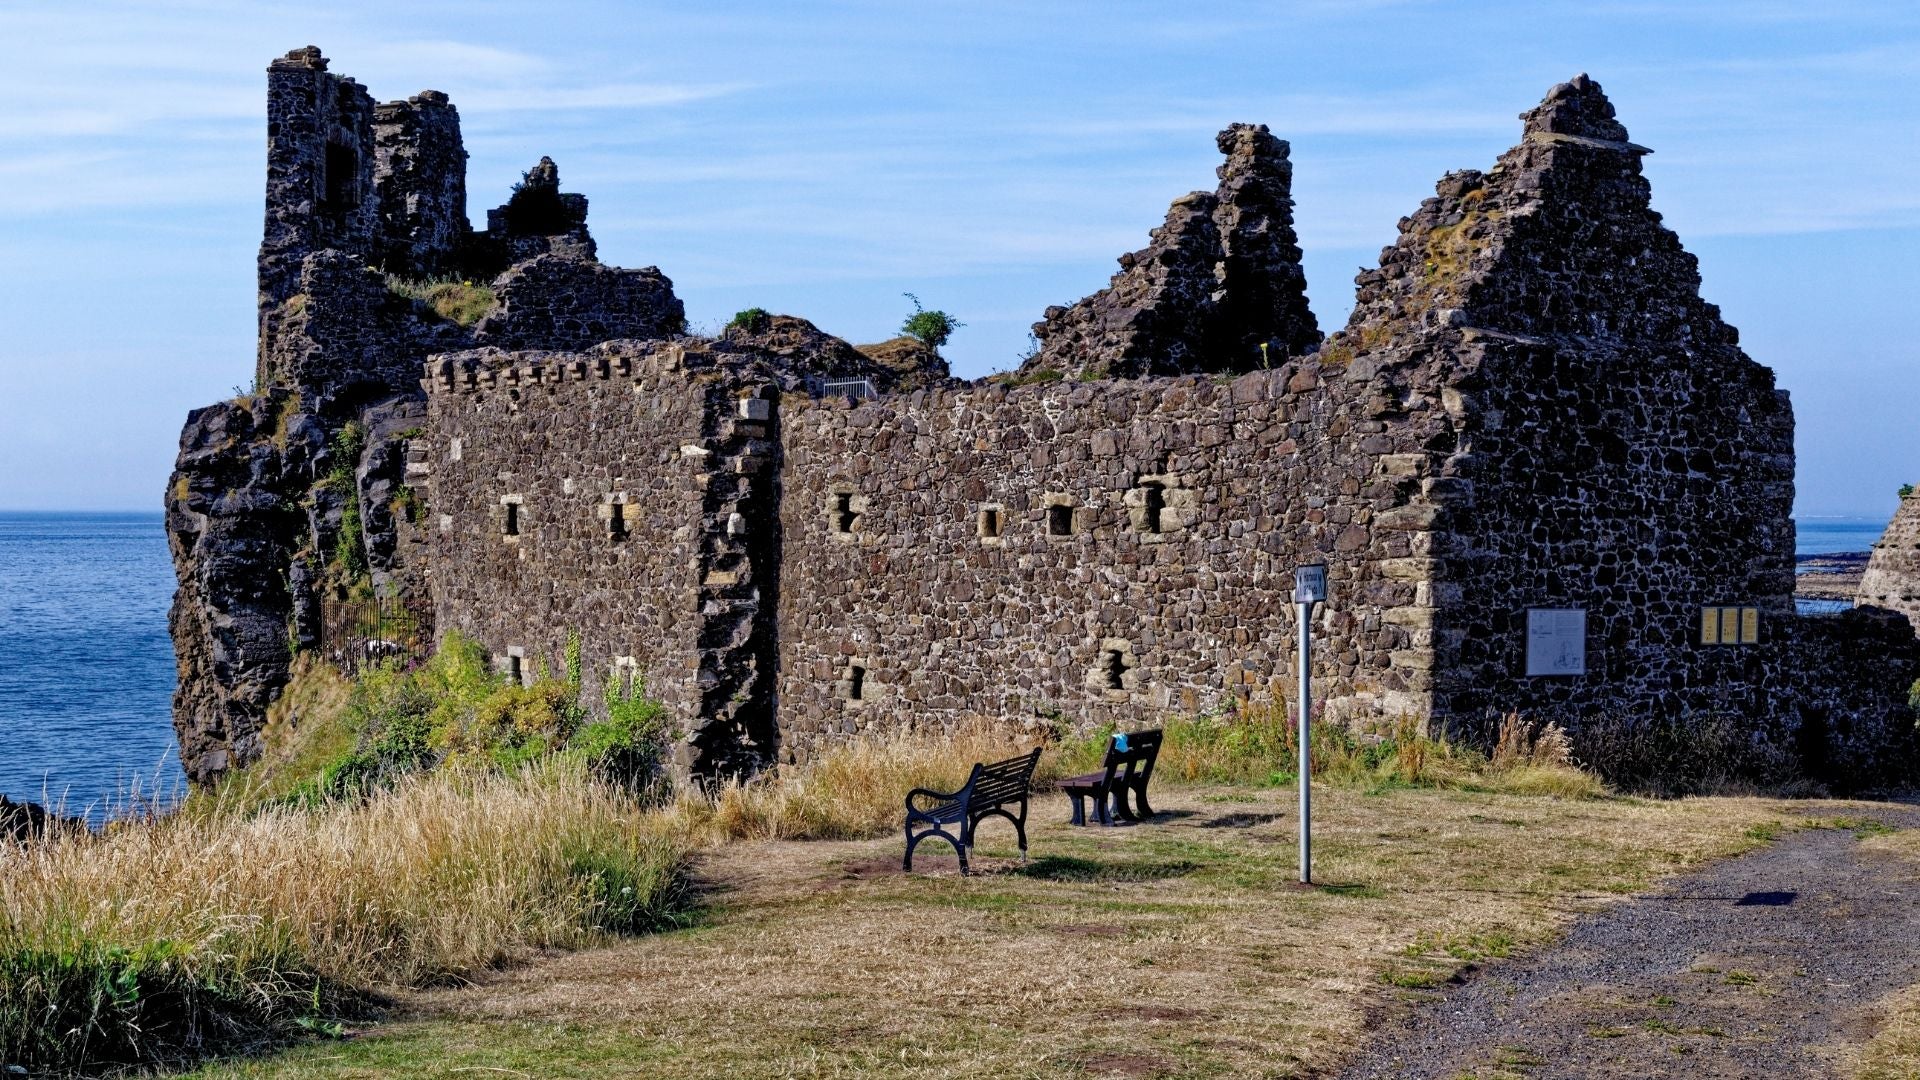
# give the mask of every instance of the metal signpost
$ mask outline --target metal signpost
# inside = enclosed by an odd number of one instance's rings
[[[1311,620],[1315,606],[1327,600],[1327,581],[1325,564],[1297,567],[1294,597],[1297,607],[1299,654],[1298,683],[1297,778],[1299,809],[1299,881],[1304,884],[1311,884],[1310,708]]]

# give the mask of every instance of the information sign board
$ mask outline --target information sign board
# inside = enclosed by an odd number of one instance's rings
[[[1528,609],[1527,617],[1526,676],[1582,675],[1586,674],[1586,612],[1582,609]]]

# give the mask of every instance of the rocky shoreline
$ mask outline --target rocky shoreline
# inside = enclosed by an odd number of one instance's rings
[[[1856,599],[1870,555],[1868,551],[1827,553],[1799,557],[1796,561],[1796,599],[1852,602]]]

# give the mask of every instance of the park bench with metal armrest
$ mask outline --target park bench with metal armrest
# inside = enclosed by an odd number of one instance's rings
[[[1109,740],[1102,770],[1061,780],[1059,786],[1073,801],[1072,825],[1085,825],[1084,799],[1093,799],[1096,820],[1103,825],[1113,825],[1116,816],[1127,822],[1137,822],[1155,813],[1147,801],[1147,788],[1162,740],[1162,731],[1154,730],[1134,733],[1117,733]]]
[[[976,763],[965,785],[951,794],[918,787],[906,796],[906,850],[902,868],[911,872],[914,849],[919,842],[935,835],[949,842],[956,849],[962,874],[969,874],[969,854],[979,822],[990,816],[1004,817],[1016,827],[1023,862],[1027,855],[1028,845],[1025,826],[1033,777],[1041,751],[1037,747],[1025,755],[990,764]]]

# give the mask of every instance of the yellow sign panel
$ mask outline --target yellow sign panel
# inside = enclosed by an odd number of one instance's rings
[[[1701,608],[1701,643],[1709,645],[1753,645],[1759,643],[1759,612],[1757,607],[1727,607],[1710,606]]]

